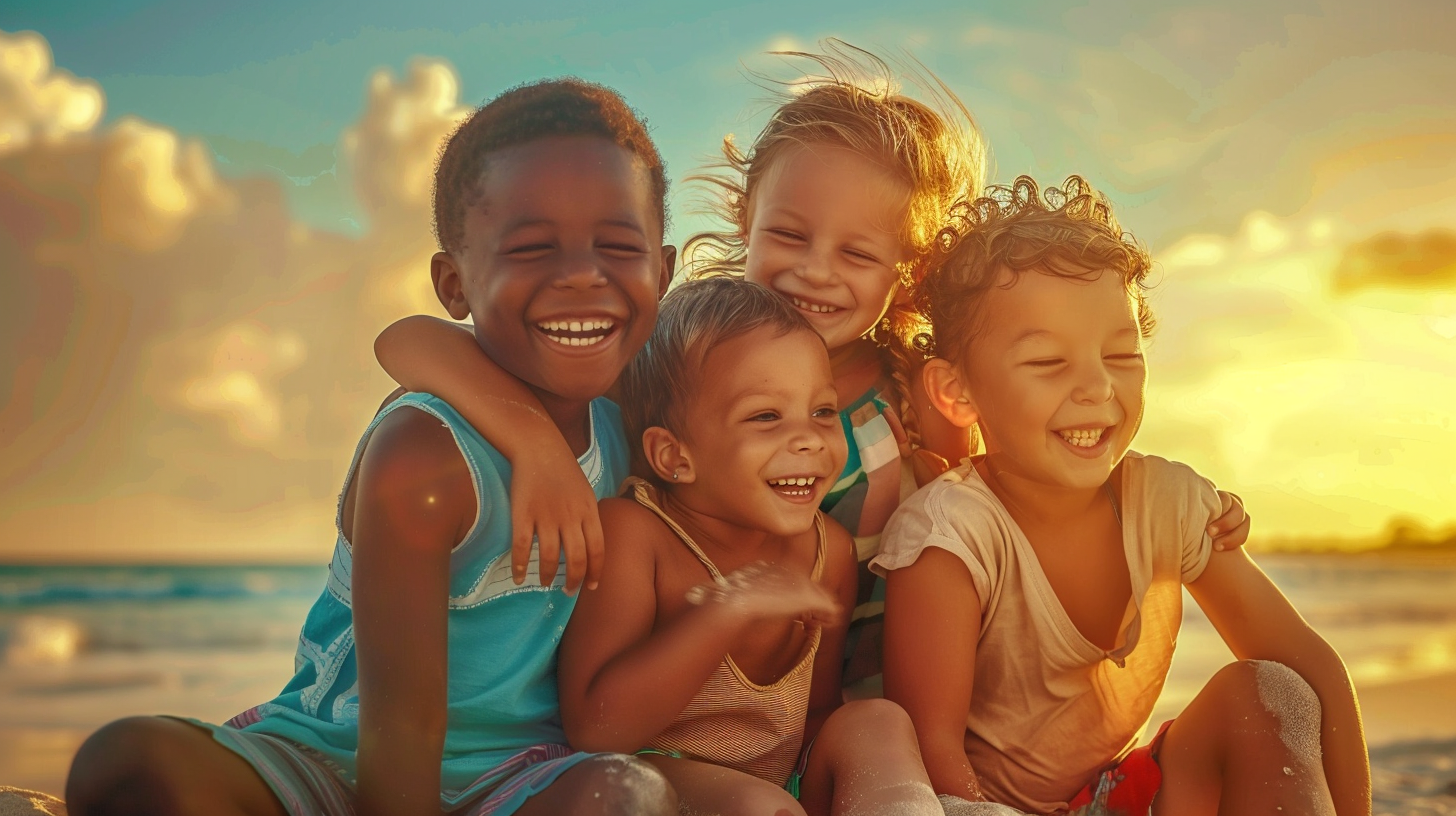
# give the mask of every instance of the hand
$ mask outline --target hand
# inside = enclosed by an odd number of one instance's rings
[[[566,553],[566,593],[575,594],[584,583],[588,589],[595,589],[601,576],[604,557],[604,540],[594,491],[574,458],[569,458],[569,450],[562,444],[568,458],[546,451],[513,469],[511,488],[512,568],[515,584],[522,584],[526,579],[534,536],[539,546],[539,567],[541,584],[548,587],[556,576],[561,553]]]
[[[1207,526],[1207,532],[1213,540],[1213,550],[1218,551],[1234,550],[1241,547],[1248,541],[1251,520],[1245,510],[1241,498],[1234,494],[1219,490],[1218,494],[1221,504],[1221,515]]]
[[[687,600],[696,605],[716,604],[740,614],[747,619],[780,618],[795,618],[807,624],[829,625],[837,619],[841,611],[839,605],[830,592],[810,578],[764,562],[754,562],[728,575],[722,583],[699,585],[688,592]]]

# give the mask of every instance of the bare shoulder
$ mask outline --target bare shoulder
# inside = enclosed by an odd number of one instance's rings
[[[437,541],[452,548],[474,522],[476,507],[475,491],[468,467],[450,429],[436,417],[424,411],[401,406],[382,419],[367,440],[351,492],[371,506],[366,516],[373,522],[399,528],[416,528],[420,534],[409,538],[421,541]],[[359,515],[346,506],[346,516]]]
[[[631,498],[615,497],[601,500],[598,506],[604,537],[614,553],[621,552],[649,554],[659,549],[663,543],[675,541],[671,532],[663,522],[650,510]]]
[[[824,515],[826,543],[825,570],[826,577],[841,572],[854,573],[857,567],[857,554],[855,539],[839,521]]]

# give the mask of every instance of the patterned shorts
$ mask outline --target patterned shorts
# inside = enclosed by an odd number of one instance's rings
[[[175,718],[209,731],[215,740],[247,761],[268,785],[289,816],[356,816],[356,790],[339,766],[312,748],[275,736],[239,730],[235,726],[247,713],[222,727],[190,719]],[[507,816],[515,812],[528,798],[545,790],[571,767],[598,754],[576,752],[564,745],[542,744],[519,752],[468,786],[458,800],[442,800],[442,806],[453,816]]]

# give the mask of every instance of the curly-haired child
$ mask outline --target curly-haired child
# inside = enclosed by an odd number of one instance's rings
[[[1026,177],[960,209],[961,222],[944,235],[948,251],[925,281],[917,300],[932,324],[934,353],[923,374],[931,403],[954,425],[979,425],[986,453],[944,474],[905,502],[890,521],[873,568],[887,574],[884,689],[914,720],[927,770],[938,794],[1007,804],[1029,813],[1132,814],[1369,814],[1369,773],[1355,693],[1340,658],[1306,623],[1242,549],[1215,552],[1205,527],[1221,508],[1214,486],[1185,465],[1128,450],[1142,420],[1147,372],[1142,350],[1154,323],[1143,290],[1150,259],[1118,226],[1107,203],[1077,177],[1044,193]],[[1167,676],[1181,618],[1184,585],[1240,661],[1219,671],[1177,719],[1162,726],[1148,745],[1135,749]]]

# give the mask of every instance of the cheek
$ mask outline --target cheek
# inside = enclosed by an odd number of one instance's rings
[[[744,275],[747,281],[765,286],[769,285],[773,276],[772,271],[780,266],[775,263],[777,253],[771,246],[771,242],[764,240],[754,242],[749,244],[745,260]]]
[[[1121,373],[1116,376],[1117,392],[1121,401],[1126,405],[1134,405],[1141,406],[1145,400],[1147,381],[1147,372],[1145,367]]]
[[[897,275],[893,270],[873,269],[875,270],[864,269],[849,277],[851,287],[855,292],[856,300],[863,305],[882,308],[889,304],[896,292]]]

